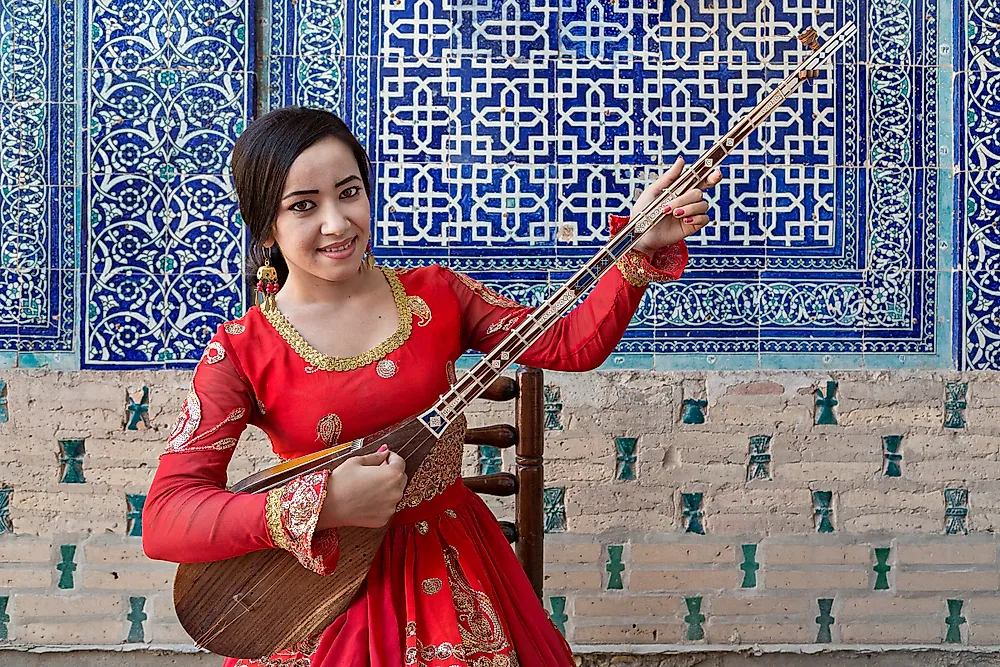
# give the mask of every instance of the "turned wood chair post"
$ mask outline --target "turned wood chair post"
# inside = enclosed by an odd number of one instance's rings
[[[516,421],[519,437],[516,447],[516,476],[518,483],[518,492],[515,499],[515,520],[518,527],[518,538],[515,546],[517,555],[537,596],[541,599],[542,595],[544,557],[544,516],[543,499],[544,477],[543,465],[544,445],[544,403],[543,374],[540,369],[521,367],[517,374],[519,389],[515,407]]]

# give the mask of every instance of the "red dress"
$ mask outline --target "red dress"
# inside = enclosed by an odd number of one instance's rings
[[[329,358],[309,346],[280,313],[251,308],[243,318],[221,325],[196,369],[189,395],[161,460],[145,504],[143,546],[149,557],[176,562],[221,560],[259,549],[282,547],[291,550],[305,566],[323,574],[335,568],[339,553],[336,531],[314,531],[329,473],[312,473],[266,494],[232,494],[225,489],[228,464],[246,423],[263,429],[278,456],[286,460],[368,435],[429,408],[454,380],[454,361],[469,348],[489,352],[529,310],[465,276],[437,266],[400,271],[382,269],[396,299],[400,325],[395,334],[373,350],[353,358]],[[365,583],[346,613],[312,640],[257,661],[226,659],[225,666],[368,667],[426,666],[549,667],[574,665],[568,645],[549,619],[488,507],[460,482],[464,421],[460,419],[432,450],[410,481]],[[586,299],[521,356],[520,363],[553,370],[580,371],[595,368],[612,352],[636,310],[649,280],[677,279],[688,258],[683,242],[659,251],[651,261],[634,251],[603,277]]]

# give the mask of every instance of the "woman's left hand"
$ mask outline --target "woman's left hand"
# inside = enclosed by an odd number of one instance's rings
[[[703,197],[704,190],[713,187],[721,181],[722,177],[720,170],[715,170],[696,188],[689,190],[667,204],[669,215],[646,232],[636,244],[635,249],[651,256],[661,248],[669,246],[685,238],[698,231],[709,223],[709,218],[706,214],[709,204]],[[646,187],[633,206],[631,216],[638,215],[682,174],[685,162],[679,156],[670,169],[661,175],[650,185]]]

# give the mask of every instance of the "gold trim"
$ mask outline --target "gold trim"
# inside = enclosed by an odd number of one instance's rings
[[[265,509],[265,513],[268,530],[273,542],[277,548],[288,550],[290,546],[281,520],[281,500],[285,487],[279,487],[268,491]]]
[[[366,366],[382,359],[401,346],[410,337],[412,330],[412,314],[405,289],[393,270],[382,267],[378,267],[386,278],[391,288],[396,306],[399,323],[396,332],[374,348],[354,357],[334,357],[323,354],[309,344],[277,308],[267,311],[261,310],[265,317],[288,344],[300,357],[312,367],[327,371],[351,371]]]

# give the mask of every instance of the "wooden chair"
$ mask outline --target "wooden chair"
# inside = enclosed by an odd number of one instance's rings
[[[462,478],[465,485],[476,493],[500,496],[515,495],[515,520],[499,522],[508,541],[515,545],[516,554],[537,596],[541,599],[542,591],[544,553],[543,542],[544,528],[543,499],[544,399],[542,370],[522,366],[515,378],[499,377],[481,397],[493,401],[506,401],[515,399],[515,425],[501,424],[468,429],[465,444],[491,446],[501,449],[516,447],[516,468],[514,474],[504,472]]]

